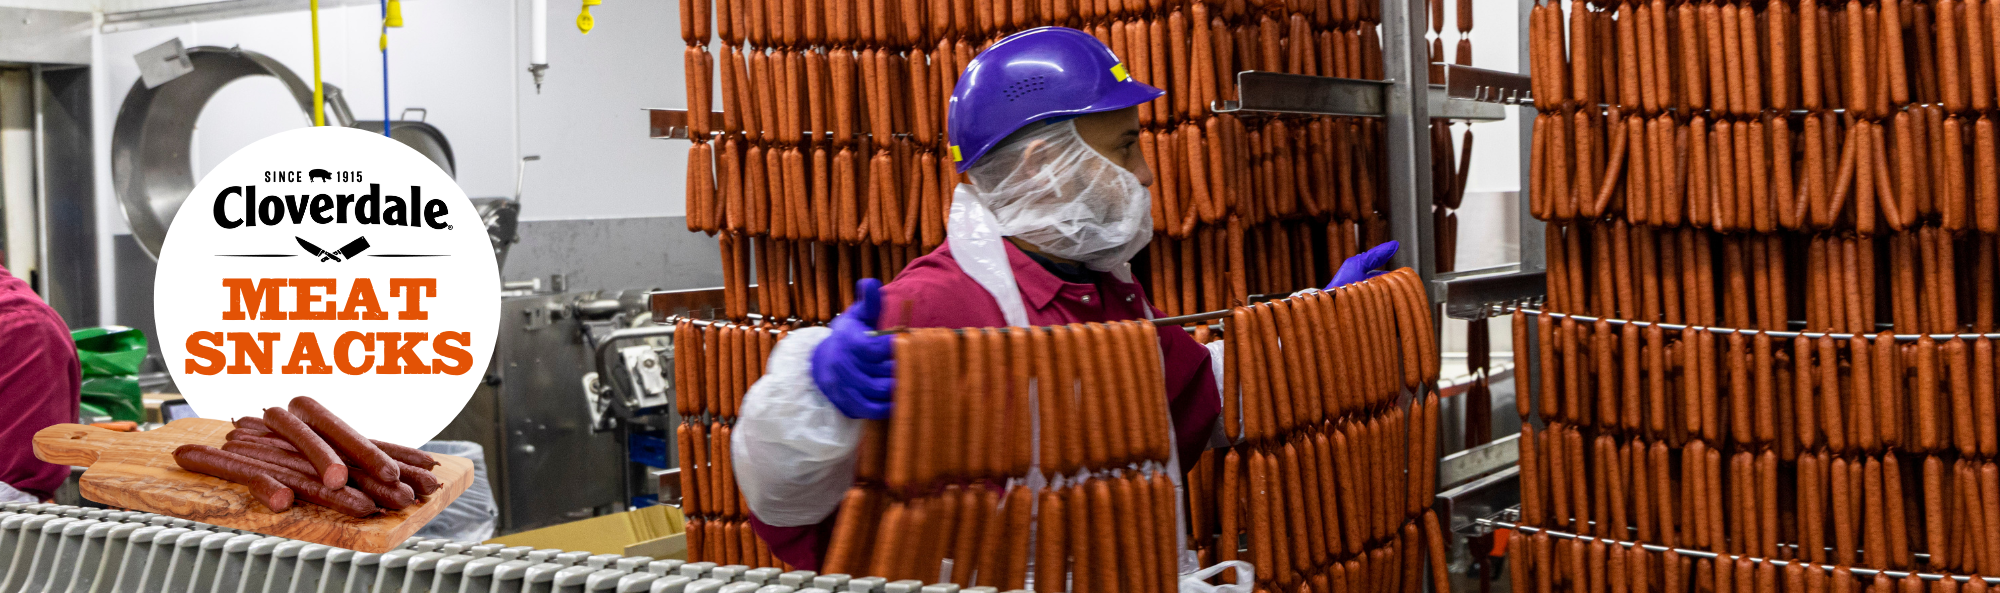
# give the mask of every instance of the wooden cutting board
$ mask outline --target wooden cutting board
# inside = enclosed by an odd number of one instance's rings
[[[119,432],[75,424],[60,424],[40,430],[33,438],[35,454],[45,462],[89,467],[80,479],[81,494],[87,499],[113,507],[149,512],[210,524],[379,554],[394,549],[458,497],[474,479],[473,463],[466,458],[432,453],[441,465],[432,470],[443,486],[416,506],[397,511],[387,511],[365,518],[354,518],[301,499],[286,513],[273,513],[250,495],[248,488],[221,479],[180,469],[171,454],[180,445],[195,443],[221,447],[233,425],[223,420],[188,418],[148,432]]]

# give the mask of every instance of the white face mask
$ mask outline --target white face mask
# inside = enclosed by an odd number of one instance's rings
[[[999,234],[1024,241],[1047,255],[1081,262],[1093,270],[1110,271],[1127,262],[1152,239],[1151,195],[1132,172],[1102,156],[1079,136],[1072,120],[1053,124],[1030,133],[989,154],[968,171],[974,193],[998,220]]]

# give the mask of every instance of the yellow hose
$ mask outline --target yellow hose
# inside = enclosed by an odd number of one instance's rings
[[[314,89],[314,126],[325,126],[325,110],[323,89],[321,79],[320,47],[318,31],[318,0],[310,0],[310,6],[312,29]]]

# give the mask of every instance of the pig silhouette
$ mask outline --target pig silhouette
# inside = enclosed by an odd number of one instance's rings
[[[309,173],[309,181],[331,181],[331,173],[322,169],[312,169]]]

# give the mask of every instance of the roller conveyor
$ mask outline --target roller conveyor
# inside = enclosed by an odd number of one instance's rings
[[[0,593],[836,593],[1002,593],[988,586],[962,590],[955,585],[926,585],[922,582],[765,568],[515,546],[412,538],[393,551],[375,554],[257,534],[148,513],[41,504],[8,503],[0,506]]]

